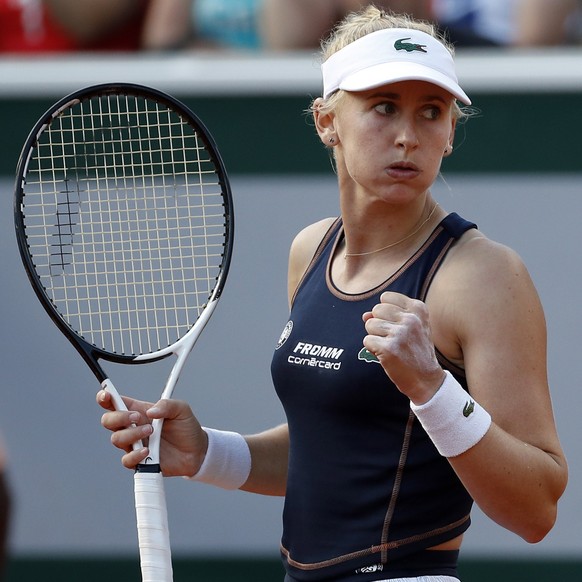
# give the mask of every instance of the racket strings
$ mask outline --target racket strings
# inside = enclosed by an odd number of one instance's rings
[[[226,212],[222,185],[219,173],[200,134],[177,113],[152,100],[130,95],[108,95],[77,103],[66,109],[45,128],[29,161],[23,200],[24,222],[30,253],[40,279],[53,303],[68,324],[89,342],[107,351],[123,354],[144,354],[154,352],[175,342],[189,330],[212,295],[221,269],[227,233]]]

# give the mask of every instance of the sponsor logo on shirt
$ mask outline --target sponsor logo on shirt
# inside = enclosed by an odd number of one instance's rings
[[[320,369],[338,370],[342,367],[340,359],[345,349],[341,348],[326,346],[304,342],[297,342],[291,353],[288,357],[288,363],[296,365],[319,368]]]
[[[376,355],[371,353],[366,347],[362,348],[358,354],[358,359],[365,362],[370,363],[380,363],[379,360]]]
[[[293,327],[293,321],[289,320],[283,330],[275,348],[277,350],[284,345],[284,344],[287,340],[291,334]]]

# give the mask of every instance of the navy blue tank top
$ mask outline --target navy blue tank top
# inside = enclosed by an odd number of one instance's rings
[[[467,230],[476,226],[451,213],[441,222],[419,250],[388,281],[364,294],[348,295],[335,288],[330,276],[330,259],[344,232],[338,218],[324,237],[296,292],[289,320],[276,347],[271,369],[274,384],[287,416],[290,438],[289,470],[283,519],[282,554],[288,580],[381,580],[393,575],[452,574],[456,565],[456,553],[423,550],[458,536],[469,527],[472,500],[445,458],[441,457],[410,409],[409,399],[398,391],[376,359],[363,348],[364,326],[361,315],[378,303],[381,293],[389,289],[424,301],[432,279],[450,247]],[[450,369],[464,386],[464,378],[440,356],[442,366]],[[438,564],[446,554],[449,564]]]

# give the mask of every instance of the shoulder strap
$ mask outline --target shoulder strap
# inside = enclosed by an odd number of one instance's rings
[[[466,231],[478,227],[475,223],[468,221],[461,217],[456,213],[453,212],[447,215],[443,220],[441,224],[450,235],[455,239],[459,239]]]
[[[302,276],[294,292],[290,303],[293,304],[297,295],[307,278],[313,270],[315,266],[319,263],[323,255],[327,257],[334,242],[336,236],[342,226],[342,222],[341,218],[337,218],[333,222],[322,238],[310,262]]]
[[[434,277],[452,246],[466,231],[477,227],[476,224],[466,220],[455,213],[449,213],[441,222],[439,226],[441,233],[437,236],[437,240],[441,239],[437,244],[433,243],[433,261],[429,271],[427,272],[424,280],[419,298],[424,301],[431,283]]]
[[[458,240],[466,231],[478,227],[475,223],[466,220],[455,213],[451,213],[444,218],[441,225],[450,237],[448,242],[443,249],[443,250],[426,280],[423,289],[423,301],[426,296],[426,294],[434,276],[444,259],[454,241]],[[467,391],[467,384],[464,370],[457,366],[442,354],[439,350],[435,348],[437,358],[443,367],[449,370]]]

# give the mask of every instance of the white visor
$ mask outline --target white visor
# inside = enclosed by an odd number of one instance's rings
[[[350,91],[362,91],[401,81],[416,80],[429,82],[445,89],[464,104],[470,105],[471,101],[458,83],[453,58],[448,49],[434,37],[419,30],[399,28],[379,30],[358,39],[332,55],[322,64],[323,84],[323,97],[327,98],[339,89]]]

